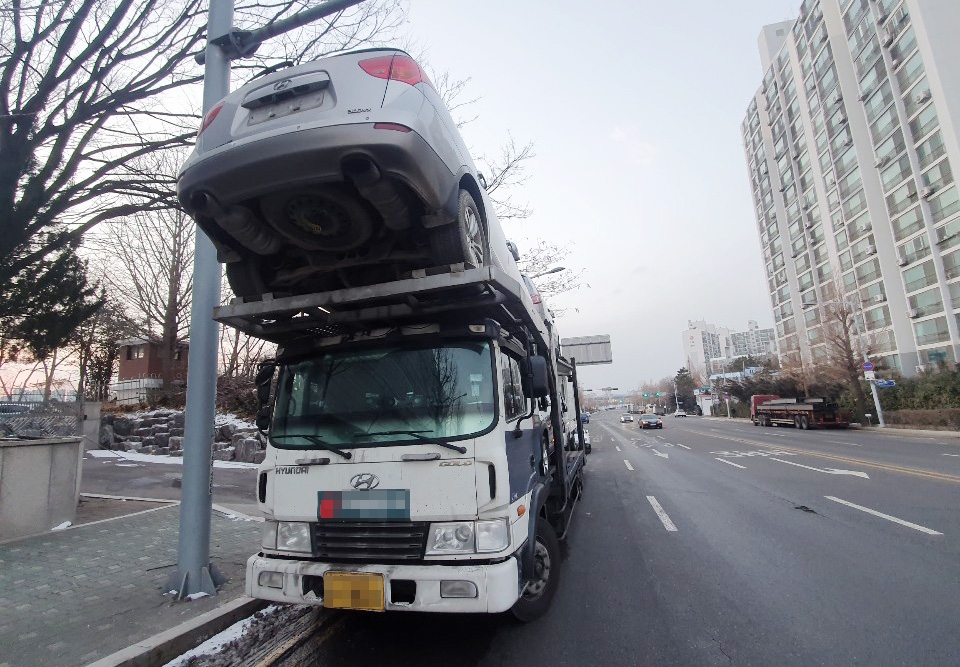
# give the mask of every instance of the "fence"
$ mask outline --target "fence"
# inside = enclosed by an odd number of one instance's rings
[[[148,402],[148,391],[157,390],[163,387],[163,379],[154,377],[144,377],[135,379],[119,381],[110,385],[106,394],[106,400],[117,405],[137,406]]]
[[[80,435],[82,431],[83,411],[83,404],[75,401],[62,402],[55,399],[47,403],[8,401],[0,402],[0,437],[25,438],[38,438]]]

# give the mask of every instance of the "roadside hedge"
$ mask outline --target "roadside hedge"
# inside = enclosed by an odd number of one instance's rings
[[[884,416],[887,424],[906,427],[941,430],[960,430],[960,408],[943,408],[945,409],[927,410],[910,409],[898,410],[884,410]]]

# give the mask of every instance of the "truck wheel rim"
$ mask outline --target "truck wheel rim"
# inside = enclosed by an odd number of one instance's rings
[[[538,540],[535,546],[535,553],[534,574],[535,578],[528,582],[523,594],[524,598],[530,600],[539,598],[543,593],[549,580],[551,567],[551,561],[549,553],[545,545]]]

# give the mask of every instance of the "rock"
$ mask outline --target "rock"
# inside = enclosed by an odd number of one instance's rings
[[[101,449],[106,449],[108,450],[112,448],[115,440],[114,433],[114,427],[108,424],[106,425],[101,425],[99,432],[98,442]]]
[[[161,455],[168,455],[170,451],[168,447],[162,447],[158,446],[157,448],[156,446],[156,454]]]
[[[259,443],[256,439],[248,438],[237,441],[234,445],[235,451],[235,460],[243,462],[253,463],[254,456],[260,451]]]
[[[141,436],[129,435],[124,438],[124,440],[132,442],[138,442],[142,441],[143,438]]]
[[[149,436],[142,439],[142,445],[144,448],[149,447],[154,447],[157,443],[153,436]]]
[[[117,416],[112,413],[108,413],[101,415],[100,420],[101,425],[113,425]]]
[[[172,424],[177,428],[183,428],[185,423],[185,416],[183,412],[173,413],[171,420]]]
[[[219,441],[213,443],[212,448],[215,452],[221,450],[228,448],[232,448],[231,442]]]
[[[155,417],[164,419],[165,420],[171,417],[175,412],[171,410],[159,410],[154,413]]]
[[[139,442],[125,441],[120,443],[118,448],[123,451],[127,451],[140,452],[143,445]]]
[[[158,447],[167,447],[169,440],[170,436],[168,432],[158,432],[153,436],[156,443]]]
[[[177,449],[179,450],[173,450],[169,452],[169,456],[174,457],[182,457],[183,453],[182,449]]]
[[[126,436],[131,434],[132,430],[132,422],[129,418],[120,416],[113,420],[113,428],[116,435],[121,436]]]
[[[256,464],[262,463],[265,458],[265,451],[258,451],[254,456],[251,462]]]
[[[171,483],[172,487],[177,488],[181,488],[182,486],[182,476],[178,476],[173,478]]]
[[[144,445],[139,451],[144,454],[157,454],[157,447],[153,445]]]
[[[183,436],[169,436],[168,445],[171,451],[172,452],[182,450],[183,444]]]
[[[218,427],[217,432],[220,440],[230,441],[233,435],[237,431],[236,427],[232,424],[224,424]]]
[[[179,427],[171,426],[169,432],[171,436],[184,436],[184,429]]]
[[[234,460],[235,451],[234,447],[230,446],[226,446],[223,448],[217,450],[213,452],[213,459],[216,460],[226,461],[230,461]]]
[[[134,430],[133,434],[141,437],[152,436],[153,434],[152,428],[146,427],[142,427]]]

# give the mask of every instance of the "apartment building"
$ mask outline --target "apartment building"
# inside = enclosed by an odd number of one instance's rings
[[[741,127],[780,355],[784,362],[820,363],[828,360],[824,329],[827,303],[846,303],[856,314],[872,359],[909,376],[938,364],[956,362],[960,348],[960,200],[951,167],[960,164],[960,2],[944,0],[804,0],[798,19],[764,27],[758,40],[764,77]]]
[[[683,332],[682,340],[685,364],[693,376],[705,379],[714,373],[723,371],[734,358],[747,356],[762,358],[770,357],[777,354],[774,328],[761,329],[755,321],[749,320],[747,331],[737,332],[701,320],[688,322],[688,329]]]

